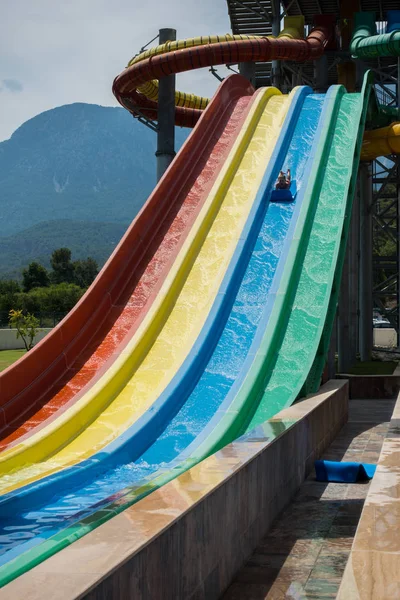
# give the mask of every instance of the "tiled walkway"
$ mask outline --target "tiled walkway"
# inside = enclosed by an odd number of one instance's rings
[[[224,595],[223,600],[279,600],[334,599],[337,593],[350,550],[369,484],[328,484],[316,482],[313,472],[302,486],[293,501],[283,513],[274,526],[236,577]],[[376,463],[396,400],[351,400],[350,405],[349,420],[323,458],[330,460],[346,460]]]

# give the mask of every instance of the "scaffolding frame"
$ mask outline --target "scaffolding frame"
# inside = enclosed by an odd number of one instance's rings
[[[400,157],[389,156],[372,162],[368,171],[372,176],[372,199],[370,208],[373,234],[369,257],[372,261],[372,297],[374,309],[388,319],[397,332],[399,347],[400,303],[400,245],[399,240],[400,222]],[[276,28],[276,0],[226,0],[233,33],[238,34],[247,34],[270,35],[275,26],[272,19],[263,18],[266,14],[275,16]],[[308,85],[316,89],[321,81],[321,67],[316,64],[305,64],[281,62],[279,66],[279,78],[274,77],[276,67],[270,63],[255,63],[255,87],[261,87],[278,84],[283,92],[288,92],[297,85]],[[389,107],[400,106],[400,87],[398,83],[400,72],[400,59],[388,57],[379,57],[373,60],[357,61],[358,74],[362,73],[369,69],[375,73],[375,90],[379,103]],[[303,15],[307,26],[311,25],[315,14],[337,14],[339,22],[344,0],[282,0],[280,4],[283,10],[278,19],[286,15]],[[326,51],[322,83],[328,85],[337,83],[336,67],[340,62],[352,60],[347,50]],[[398,0],[359,0],[359,11],[375,11],[378,19],[383,23],[386,19],[386,11],[398,8]],[[358,267],[358,282],[350,282],[350,287],[360,290],[359,271]],[[356,343],[352,353],[357,353],[359,349]],[[357,308],[357,321],[359,320],[360,308]],[[360,219],[359,211],[354,218]],[[360,248],[357,255],[360,262]]]

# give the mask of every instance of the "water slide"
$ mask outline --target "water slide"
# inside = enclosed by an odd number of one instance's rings
[[[187,238],[241,128],[254,90],[237,77],[222,84],[210,105],[204,113],[202,121],[185,143],[174,164],[156,188],[90,289],[64,320],[29,353],[0,375],[1,449],[10,448],[62,412],[84,395],[121,353],[147,313],[180,249]]]
[[[215,97],[209,110],[205,111],[202,126],[194,131],[174,165],[154,192],[91,288],[74,309],[33,351],[0,375],[1,449],[7,451],[28,438],[84,397],[121,354],[151,306],[213,183],[229,146],[238,133],[237,114],[229,123],[228,118],[240,94],[249,95],[251,90],[228,90],[226,86]],[[152,86],[151,78],[169,70],[186,70],[206,61],[212,64],[237,55],[243,58],[265,54],[285,58],[296,57],[300,60],[312,60],[321,54],[329,36],[328,19],[320,17],[321,26],[316,28],[306,40],[300,39],[299,18],[287,19],[287,26],[278,38],[261,40],[251,39],[239,40],[226,36],[231,41],[221,42],[221,38],[196,38],[168,45],[168,53],[163,45],[132,60],[133,65],[117,78],[113,89],[122,104],[132,106],[135,98],[139,98],[141,113],[154,115],[154,102],[143,95],[143,85],[129,93],[126,81],[145,80],[147,88]],[[192,126],[199,118],[209,100],[177,92],[177,123]],[[177,62],[174,47],[185,46]],[[239,106],[236,112],[244,118]]]
[[[376,12],[355,12],[353,36],[351,41],[350,50],[354,58],[366,59],[384,56],[400,56],[400,10],[387,10],[387,23],[386,32],[377,35],[376,16]]]
[[[395,122],[386,127],[380,128],[365,132],[362,145],[361,158],[362,161],[369,161],[381,156],[396,155],[400,154],[400,122]]]
[[[174,350],[173,357],[175,361],[185,335],[183,326],[186,311],[190,310],[198,322],[205,311],[200,308],[213,304],[203,331],[209,330],[208,335],[198,338],[190,354],[189,365],[184,367],[186,386],[182,381],[182,370],[165,392],[167,412],[162,418],[168,423],[168,414],[177,410],[177,402],[181,401],[180,395],[195,379],[210,351],[210,345],[215,343],[223,326],[246,263],[252,240],[244,226],[253,221],[263,207],[262,193],[258,201],[261,208],[254,216],[254,198],[262,184],[266,165],[270,164],[268,179],[270,187],[273,183],[281,156],[275,147],[282,135],[281,128],[289,108],[297,98],[296,92],[286,97],[272,88],[266,88],[253,95],[253,102],[242,129],[231,150],[225,170],[217,181],[210,195],[210,203],[219,201],[219,208],[181,289],[176,297],[169,318],[147,354],[162,352],[149,360],[150,367],[139,365],[126,377],[125,386],[99,417],[100,425],[106,423],[116,440],[113,449],[110,445],[97,454],[85,465],[81,462],[77,469],[41,481],[10,496],[14,514],[12,529],[19,528],[18,519],[26,520],[26,510],[22,506],[18,518],[15,512],[21,500],[32,516],[32,493],[40,495],[39,503],[43,504],[44,494],[54,496],[55,485],[58,497],[69,488],[63,500],[70,498],[71,485],[75,485],[76,477],[89,483],[91,472],[95,476],[108,467],[107,456],[113,461],[121,461],[121,456],[115,453],[121,445],[124,431],[110,428],[114,415],[125,427],[132,426],[124,435],[132,440],[129,448],[122,448],[132,457],[136,452],[138,459],[150,441],[149,435],[157,436],[158,429],[163,427],[160,414],[155,410],[154,402],[159,394],[158,387],[149,386],[143,391],[141,376],[150,372],[152,381],[159,385],[156,368],[165,358],[165,345],[175,330]],[[94,439],[98,429],[97,422],[92,422],[74,439],[46,460],[26,468],[17,468],[23,464],[23,456],[27,462],[41,444],[46,429],[41,430],[37,441],[33,435],[23,444],[1,454],[3,472],[8,468],[8,474],[2,477],[3,491],[14,488],[21,480],[25,483],[54,470],[55,460],[60,467],[60,458],[73,458],[74,462],[82,447],[95,451]],[[8,558],[12,557],[14,546],[19,554],[22,545],[30,547],[60,528],[60,519],[49,528],[49,519],[42,519],[35,513],[35,521],[48,522],[40,532],[35,526],[35,535],[24,545],[21,538],[9,536]],[[152,406],[139,426],[135,422],[135,403],[125,404],[122,415],[118,403],[136,392],[136,396],[144,392]],[[64,509],[62,521],[73,511],[74,516],[85,508],[76,504]],[[188,330],[190,340],[195,336],[193,325]],[[6,517],[7,512],[5,495],[2,516]],[[45,510],[48,516],[53,512],[49,502]],[[6,533],[9,526],[4,517],[2,524]],[[55,431],[54,439],[59,445],[58,427]],[[163,386],[169,380],[161,372]],[[60,417],[51,425],[54,430],[60,421]],[[213,293],[212,299],[207,292],[207,283]],[[132,366],[132,353],[125,355]],[[202,286],[195,286],[197,277]],[[92,504],[97,500],[93,497],[88,501]],[[150,418],[150,426],[143,432]],[[285,144],[289,136],[285,132]],[[224,274],[223,282],[218,274]],[[47,438],[46,449],[50,445]],[[254,225],[251,230],[254,237]]]
[[[388,10],[386,32],[377,35],[376,18],[376,12],[361,12],[355,13],[354,24],[354,30],[350,48],[352,55],[356,58],[365,59],[383,56],[400,56],[400,10]],[[361,155],[361,160],[366,161],[372,160],[380,156],[386,156],[392,154],[400,154],[400,123],[396,122],[382,128],[365,132]],[[383,106],[381,112],[386,114],[392,120],[400,120],[399,107],[389,108]]]
[[[224,84],[203,117],[204,127],[197,128],[170,171],[156,190],[95,283],[74,310],[49,336],[21,361],[2,374],[0,384],[3,431],[1,466],[3,474],[18,470],[25,464],[41,462],[51,455],[51,465],[41,471],[35,468],[33,478],[80,460],[112,439],[111,428],[115,437],[130,420],[116,419],[106,422],[95,441],[88,438],[86,446],[81,452],[76,448],[66,457],[65,445],[100,415],[123,385],[124,369],[136,369],[132,363],[127,367],[128,358],[134,351],[139,362],[158,325],[155,315],[164,314],[168,302],[163,303],[162,289],[167,295],[170,283],[166,275],[196,216],[202,207],[224,157],[223,152],[238,133],[238,119],[244,118],[244,105],[248,100],[242,100],[231,120],[226,120],[229,110],[221,111],[221,96],[233,112],[235,104],[235,82]],[[294,39],[300,32],[294,28],[292,19],[291,27],[286,27],[278,40],[267,41],[266,52],[289,56],[295,53],[311,60],[322,52],[328,36],[325,25],[316,30],[305,40]],[[237,41],[204,45],[207,39],[199,38],[183,44],[194,48],[195,54],[222,46],[222,58],[241,42]],[[19,477],[14,474],[4,477],[5,489],[29,481],[29,477]],[[149,60],[145,54],[135,59],[132,69],[143,72],[143,65]],[[177,108],[178,116],[198,116],[199,109]],[[115,87],[117,96],[126,94],[123,74]],[[170,220],[158,218],[167,205]],[[65,458],[57,462],[54,457],[59,447]],[[168,61],[174,65],[175,54],[166,53]],[[188,265],[184,265],[175,275],[179,279]],[[185,95],[185,104],[193,104],[193,97]],[[246,44],[239,50],[247,55],[249,48]],[[194,98],[195,105],[204,105],[205,101]],[[199,150],[198,144],[206,139],[208,143]],[[188,170],[183,165],[187,160],[192,168]],[[247,90],[240,89],[243,96],[251,93]],[[171,306],[174,295],[166,297]],[[164,55],[157,54],[159,47],[154,53],[162,60]],[[186,252],[181,249],[181,263]],[[179,197],[179,185],[184,187]],[[208,162],[203,163],[209,151]]]
[[[0,509],[3,516],[0,582],[5,583],[191,466],[238,435],[245,433],[293,401],[307,380],[309,389],[319,386],[337,293],[351,202],[367,113],[378,109],[370,97],[371,79],[367,77],[361,94],[347,94],[342,86],[333,86],[326,95],[311,94],[308,88],[296,88],[288,98],[269,88],[251,95],[251,90],[239,93],[241,126],[207,195],[161,282],[150,307],[109,368],[99,375],[85,400],[85,394],[55,418],[0,455],[3,476]],[[291,166],[296,201],[286,204],[268,202],[278,170]],[[170,293],[171,312],[149,337],[143,362],[137,361],[138,333],[158,319],[157,302],[161,307]],[[163,331],[167,332],[154,359],[144,371],[155,381],[150,393],[143,379],[136,383],[140,367],[160,340]],[[96,405],[98,427],[92,413],[81,423],[81,410]],[[188,142],[203,127],[214,101],[210,103]],[[194,324],[186,316],[184,308],[192,303]],[[187,344],[181,344],[181,335],[190,321]],[[186,265],[187,270],[175,287],[176,273]],[[164,370],[164,360],[171,354],[174,366]],[[120,98],[134,110],[125,88]],[[172,345],[180,350],[179,358],[166,351]],[[33,453],[37,452],[34,465],[25,467]],[[139,395],[142,410],[133,405]],[[195,251],[189,252],[200,235]],[[174,335],[173,345],[166,343]],[[224,130],[229,130],[230,118]]]

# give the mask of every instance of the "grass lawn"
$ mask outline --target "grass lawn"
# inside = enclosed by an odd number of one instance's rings
[[[4,351],[0,351],[0,372],[7,368],[10,365],[20,358],[27,351],[23,350],[2,350]]]
[[[397,366],[397,361],[383,361],[376,360],[372,361],[358,362],[348,371],[350,374],[361,375],[391,375],[394,371]]]

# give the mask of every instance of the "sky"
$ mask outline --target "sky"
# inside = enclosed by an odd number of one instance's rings
[[[7,139],[23,122],[44,111],[65,104],[84,102],[112,106],[118,105],[111,92],[112,80],[124,68],[131,57],[164,27],[176,28],[178,39],[201,35],[230,33],[230,26],[226,0],[99,0],[69,0],[65,2],[54,0],[0,0],[0,141]],[[178,89],[203,95],[213,95],[219,81],[204,69],[179,75],[177,79]],[[227,71],[222,67],[219,71],[223,77]]]

